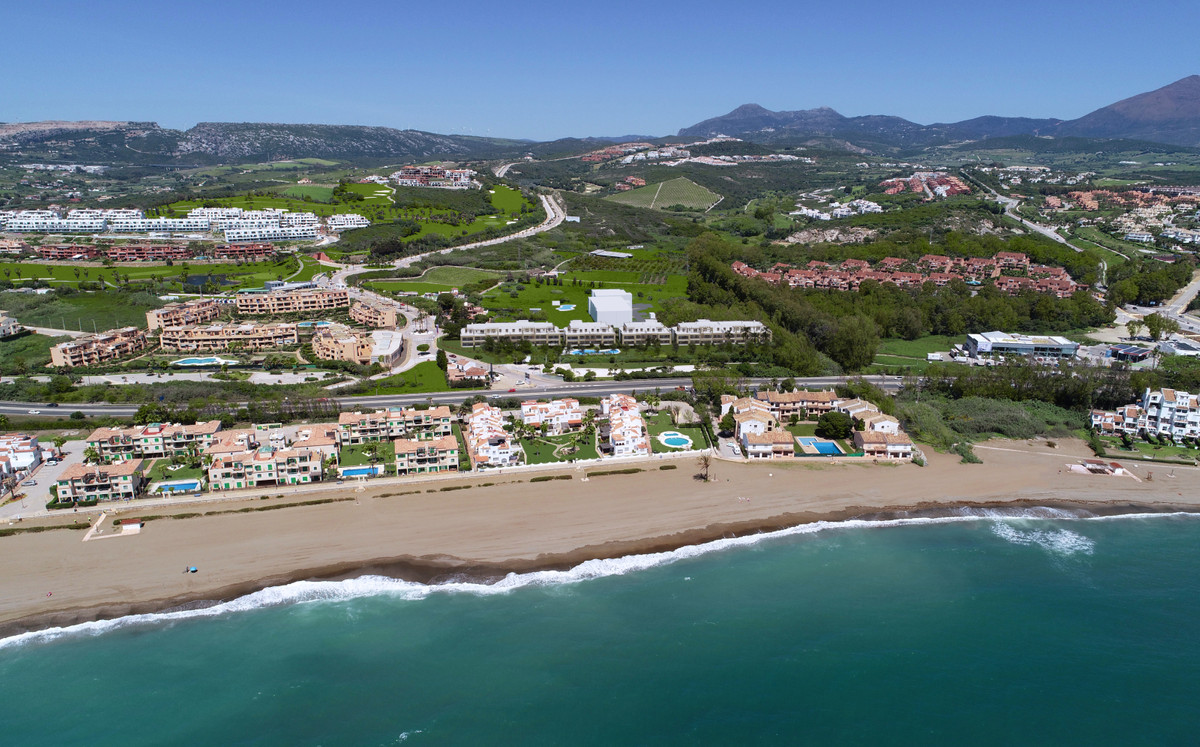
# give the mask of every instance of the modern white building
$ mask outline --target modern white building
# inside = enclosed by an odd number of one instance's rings
[[[608,418],[608,436],[607,441],[611,456],[617,457],[632,456],[647,456],[651,453],[647,428],[637,402],[633,397],[623,394],[614,394],[601,400],[602,414]]]
[[[371,222],[366,218],[357,214],[338,214],[330,216],[326,219],[327,228],[331,231],[340,232],[339,231],[368,227]]]
[[[570,397],[546,402],[530,400],[521,403],[522,421],[524,425],[539,428],[545,425],[549,434],[560,434],[567,431],[578,429],[582,424],[582,409],[578,400]]]
[[[312,226],[274,227],[239,229],[225,229],[224,234],[225,240],[231,242],[280,241],[315,239],[318,235],[317,225]]]
[[[618,289],[597,289],[592,291],[588,301],[589,312],[594,321],[609,324],[615,326],[620,326],[633,321],[633,298],[632,293]]]
[[[460,330],[460,339],[463,347],[475,347],[481,345],[489,338],[518,341],[528,341],[536,345],[563,345],[563,331],[549,322],[534,322],[527,320],[519,320],[511,323],[492,322],[467,324]]]

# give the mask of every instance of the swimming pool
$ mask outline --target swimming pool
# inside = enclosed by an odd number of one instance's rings
[[[691,446],[693,442],[691,438],[681,433],[674,431],[665,431],[657,436],[658,440],[665,445],[672,448],[687,448]]]
[[[620,349],[595,350],[597,349],[573,349],[566,352],[566,354],[575,356],[580,355],[615,355],[620,353]]]
[[[314,327],[323,327],[330,326],[333,322],[325,321],[306,321],[297,323],[297,327],[303,328]]]
[[[825,455],[839,455],[843,453],[835,442],[821,440],[814,437],[801,437],[796,440],[802,445],[814,449],[817,453]]]
[[[559,311],[572,311],[577,307],[573,304],[562,304],[557,307]]]
[[[363,466],[338,469],[341,477],[358,477],[376,475],[382,474],[384,470],[384,465],[375,465],[373,466]]]
[[[225,359],[217,357],[207,357],[205,358],[190,358],[180,359],[172,362],[172,365],[185,366],[206,366],[228,364],[237,364],[238,360],[229,359]]]
[[[200,490],[201,484],[197,479],[166,482],[159,483],[157,487],[157,492],[164,493],[187,492],[195,492]]]

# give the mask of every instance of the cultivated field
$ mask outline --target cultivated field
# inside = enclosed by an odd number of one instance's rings
[[[722,199],[720,195],[681,176],[675,179],[639,188],[606,198],[615,202],[640,207],[664,209],[678,205],[695,210],[706,210]]]

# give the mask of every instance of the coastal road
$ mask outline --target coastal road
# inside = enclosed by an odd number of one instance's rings
[[[445,392],[331,398],[343,409],[351,408],[399,406],[419,404],[431,401],[448,404],[456,404],[481,394],[492,398],[515,397],[523,398],[578,397],[601,397],[617,393],[645,392],[654,390],[667,391],[680,386],[691,387],[692,377],[673,377],[671,378],[561,383],[555,386],[516,387],[515,393],[504,390],[456,390]],[[29,410],[39,410],[41,417],[63,417],[78,410],[91,417],[129,417],[136,413],[139,404],[120,404],[94,403],[82,404],[66,403],[52,409],[42,403],[0,402],[0,415],[27,415]],[[834,376],[793,379],[798,387],[833,387],[855,377]],[[875,375],[862,378],[892,393],[901,388],[901,378]],[[758,385],[768,384],[772,379],[745,379],[745,384]],[[242,407],[245,403],[227,403],[230,408]]]

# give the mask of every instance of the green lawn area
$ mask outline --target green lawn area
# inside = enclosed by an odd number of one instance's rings
[[[365,466],[371,463],[366,451],[368,447],[375,447],[377,451],[377,458],[375,463],[387,466],[394,466],[395,460],[395,453],[394,444],[390,441],[383,441],[373,444],[346,445],[339,451],[339,466],[344,467]]]
[[[426,361],[405,372],[368,383],[377,386],[377,394],[397,394],[427,392],[442,392],[450,390],[443,371],[432,361]],[[376,388],[372,388],[369,394],[376,394]]]
[[[529,284],[521,285],[515,299],[506,289],[508,285],[496,288],[484,294],[482,301],[483,306],[496,314],[496,321],[510,321],[520,318],[529,318],[532,309],[539,309],[547,320],[558,326],[563,326],[575,319],[591,321],[586,303],[592,289],[588,275],[595,271],[578,273],[586,284],[574,285],[577,273],[567,273],[563,275],[563,286]],[[671,275],[661,284],[648,284],[613,282],[597,282],[598,287],[623,289],[632,292],[634,304],[648,304],[650,311],[662,312],[661,304],[665,299],[686,297],[687,277],[680,275]],[[554,301],[575,307],[568,311],[560,311],[553,305]]]
[[[178,285],[178,281],[186,266],[188,276],[195,282],[203,283],[206,276],[223,276],[226,283],[222,288],[259,287],[267,280],[273,280],[280,276],[286,277],[296,271],[299,265],[294,257],[284,256],[277,259],[240,265],[233,263],[180,262],[173,265],[137,263],[116,263],[108,267],[82,267],[63,264],[19,262],[0,262],[0,274],[15,283],[25,280],[40,279],[59,285],[77,286],[81,282],[114,282],[114,273],[118,273],[123,280],[127,276],[131,282],[144,281],[156,278]]]
[[[202,480],[206,478],[206,474],[203,468],[193,468],[185,466],[173,471],[166,468],[172,465],[170,459],[158,459],[146,474],[149,483],[167,480],[174,480],[195,479]]]
[[[298,273],[286,278],[292,282],[310,281],[316,275],[326,271],[316,259],[303,255],[297,255],[298,260],[302,266]]]
[[[685,450],[681,448],[676,448],[665,445],[657,438],[658,434],[668,431],[676,431],[692,439],[691,449],[702,449],[708,446],[703,430],[699,426],[691,425],[676,425],[671,422],[670,414],[664,410],[651,417],[646,418],[647,428],[650,438],[652,453],[666,453]]]
[[[530,439],[521,439],[520,443],[526,453],[526,463],[531,464],[537,464],[569,461],[573,459],[593,459],[598,458],[594,435],[588,436],[581,432],[577,434],[565,434],[557,436],[540,436]],[[579,451],[557,458],[553,454],[558,445],[579,445]]]
[[[34,370],[48,365],[50,361],[50,349],[53,345],[70,340],[67,336],[53,337],[37,334],[28,334],[21,336],[0,340],[0,369],[7,370],[18,369]]]
[[[962,343],[965,336],[955,337],[940,335],[930,335],[912,341],[900,339],[886,339],[881,341],[877,354],[907,358],[915,358],[925,362],[927,353],[948,351],[956,344]]]
[[[816,437],[816,423],[797,423],[799,424],[785,426],[786,430],[795,436],[802,437]]]
[[[298,185],[287,188],[282,194],[288,197],[301,198],[307,197],[318,202],[328,202],[332,200],[333,192],[333,188],[331,187],[312,185]]]
[[[498,209],[503,214],[509,214],[520,211],[522,205],[525,201],[520,191],[511,188],[505,185],[497,185],[490,192],[492,205]]]

